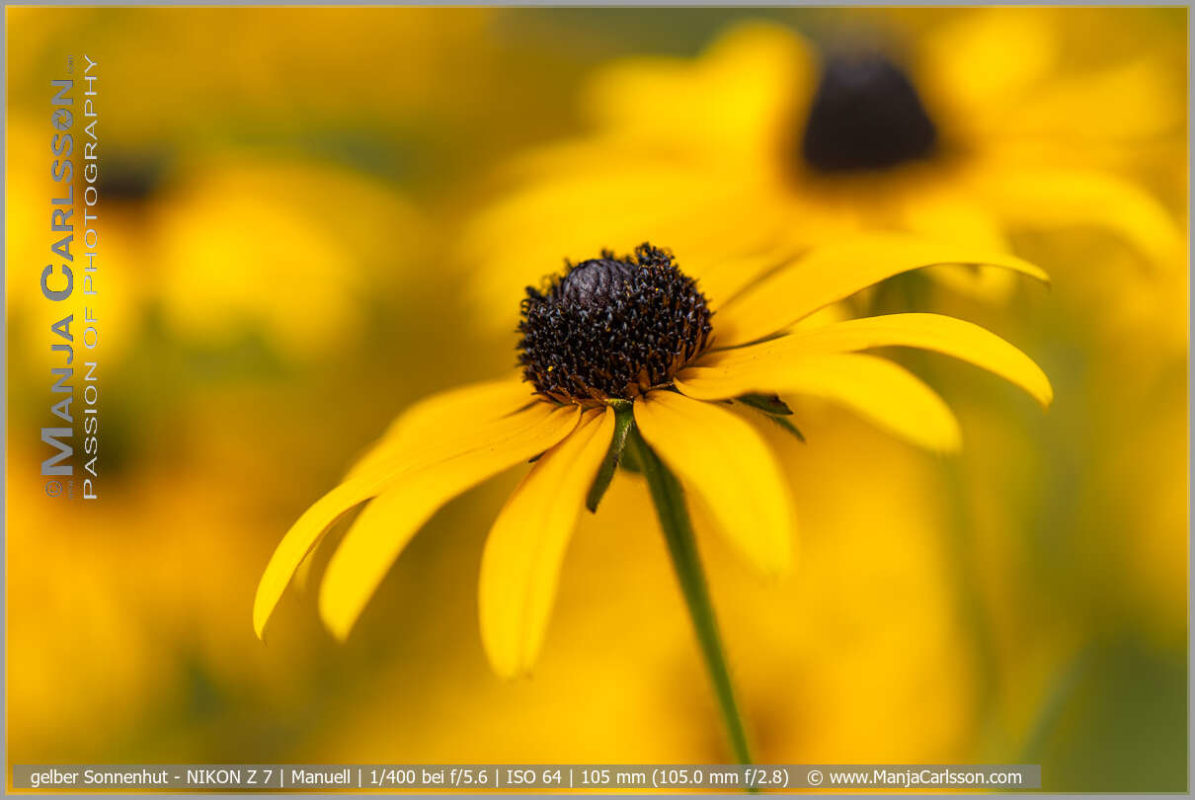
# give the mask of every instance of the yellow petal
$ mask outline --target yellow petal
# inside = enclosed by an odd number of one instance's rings
[[[687,396],[703,399],[723,399],[756,392],[809,395],[823,398],[846,406],[884,428],[920,446],[939,451],[956,451],[962,442],[957,419],[945,402],[926,384],[903,368],[885,359],[868,355],[846,354],[817,355],[793,351],[774,353],[769,358],[748,364],[739,361],[727,366],[687,369],[675,384]]]
[[[541,453],[561,441],[575,428],[579,414],[578,407],[552,407],[538,402],[525,411],[486,423],[469,434],[453,436],[459,448],[449,453],[439,452],[439,460],[422,462],[406,470],[361,513],[330,560],[320,591],[319,604],[321,617],[332,633],[342,639],[346,637],[370,598],[396,558],[418,529],[446,502],[480,482]]]
[[[698,253],[679,262],[681,270],[697,279],[699,289],[706,298],[710,308],[716,314],[720,305],[733,297],[754,282],[791,263],[794,257],[792,247],[781,250],[775,248],[747,254],[740,253],[733,255]]]
[[[668,391],[654,392],[634,404],[635,421],[647,442],[687,486],[702,496],[731,545],[758,569],[771,575],[787,571],[792,563],[795,522],[788,485],[769,447],[749,423],[727,410]]]
[[[1176,221],[1160,202],[1134,184],[1109,173],[1074,169],[1002,170],[997,163],[976,186],[984,191],[993,208],[1012,225],[1038,230],[1065,227],[1089,227],[1107,230],[1120,237],[1136,249],[1156,266],[1170,267],[1185,255],[1186,239]]]
[[[1010,250],[1009,242],[995,214],[974,201],[968,186],[964,184],[935,191],[912,192],[899,205],[898,212],[905,228],[911,233],[926,236],[931,240],[957,242],[960,246],[971,247],[993,252],[1006,252]],[[994,302],[1002,302],[1010,296],[1016,285],[1016,275],[1008,270],[983,266],[940,265],[926,268],[924,275],[964,295]]]
[[[446,448],[462,448],[461,437],[486,432],[484,424],[511,413],[533,399],[526,388],[512,381],[471,386],[434,396],[422,401],[400,416],[383,437],[350,473],[346,479],[305,511],[281,540],[265,569],[256,593],[253,614],[255,631],[260,638],[270,616],[295,573],[328,529],[344,514],[377,494],[395,476],[416,463],[443,456]],[[532,411],[526,421],[543,419],[547,406]]]
[[[576,262],[595,257],[605,248],[623,255],[645,240],[674,249],[683,269],[693,270],[694,255],[725,248],[728,240],[744,247],[765,238],[759,227],[760,213],[751,211],[746,199],[757,194],[753,186],[729,180],[723,172],[667,163],[664,159],[623,158],[605,152],[602,171],[579,173],[573,167],[518,191],[480,216],[469,228],[462,243],[462,260],[484,267],[471,276],[471,287],[493,324],[513,325],[525,286],[539,286],[545,274],[560,270],[566,257]],[[700,270],[687,273],[700,279]]]
[[[255,632],[259,638],[263,637],[265,626],[296,571],[327,530],[344,514],[377,493],[386,480],[379,478],[369,480],[360,478],[340,484],[307,509],[288,531],[274,551],[259,582],[254,600],[253,619]]]
[[[771,342],[716,354],[711,357],[710,364],[727,369],[737,366],[749,371],[766,360],[799,357],[803,354],[842,353],[891,346],[915,347],[949,355],[989,371],[1023,389],[1044,406],[1052,404],[1053,392],[1049,379],[1037,364],[1020,350],[981,326],[949,316],[924,313],[906,313],[871,317],[836,323],[815,329],[804,330]]]
[[[529,670],[541,649],[567,545],[590,486],[610,444],[614,425],[614,411],[588,411],[575,432],[540,458],[509,499],[491,529],[482,560],[479,586],[479,612],[483,645],[495,672],[503,677],[513,677]]]
[[[1001,131],[1002,136],[1013,138],[1037,138],[1043,141],[1066,141],[1076,148],[1098,148],[1120,145],[1137,149],[1150,146],[1161,136],[1181,136],[1185,105],[1181,100],[1185,89],[1181,76],[1169,73],[1165,65],[1153,53],[1141,59],[1099,70],[1077,70],[1075,75],[1056,78],[1019,106]],[[1109,101],[1115,99],[1115,113],[1108,113]]]
[[[1056,27],[1050,23],[1058,16],[1053,10],[1040,8],[1024,9],[1000,8],[968,11],[936,27],[924,36],[916,77],[918,84],[935,110],[966,126],[988,122],[994,117],[1001,123],[1006,122],[999,115],[1028,92],[1054,64],[1058,51]],[[1016,42],[1015,58],[1010,56],[1010,42]]]
[[[1007,252],[1010,245],[997,216],[974,200],[967,184],[960,181],[961,185],[953,184],[931,188],[927,187],[902,198],[895,210],[907,232],[926,237],[930,242],[951,242],[963,247],[977,249],[987,252]]]
[[[589,89],[588,105],[595,120],[620,135],[641,143],[658,143],[673,149],[680,146],[704,147],[721,157],[733,158],[741,151],[758,151],[769,148],[788,120],[793,104],[803,102],[811,93],[813,64],[812,49],[791,28],[773,23],[749,22],[731,27],[697,60],[656,57],[624,59],[599,72]]]
[[[348,477],[353,478],[394,465],[396,461],[443,446],[446,435],[461,430],[473,430],[472,425],[494,420],[512,413],[535,401],[531,387],[519,377],[505,380],[476,384],[436,394],[420,401],[401,414],[371,448],[350,470]],[[461,428],[460,420],[469,420],[465,428]]]
[[[718,345],[750,342],[783,330],[823,307],[892,276],[926,266],[944,264],[968,264],[1001,267],[1045,281],[1048,277],[1036,266],[1010,255],[946,242],[939,243],[908,235],[892,233],[860,234],[847,241],[815,248],[785,268],[762,280],[720,308],[714,331]]]

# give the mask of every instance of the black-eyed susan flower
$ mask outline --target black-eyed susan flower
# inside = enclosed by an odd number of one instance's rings
[[[260,636],[288,583],[327,530],[348,511],[366,503],[331,557],[319,591],[320,615],[335,636],[345,638],[391,565],[421,526],[448,500],[495,474],[529,461],[534,463],[500,512],[487,538],[479,585],[480,633],[494,671],[509,677],[529,671],[542,646],[568,540],[583,506],[594,510],[626,452],[647,481],[739,758],[748,759],[685,502],[685,491],[700,495],[732,548],[763,574],[782,574],[793,562],[795,518],[786,482],[765,440],[735,409],[739,406],[782,420],[790,413],[780,394],[809,394],[839,401],[911,440],[944,451],[959,446],[959,426],[947,405],[929,387],[894,362],[862,351],[891,346],[915,347],[955,356],[1006,378],[1046,405],[1053,399],[1048,379],[1030,358],[1003,340],[974,324],[935,314],[895,314],[810,327],[797,325],[819,310],[889,277],[935,263],[988,263],[1044,279],[1043,273],[1025,262],[930,246],[898,236],[875,236],[814,250],[716,306],[667,251],[644,244],[625,257],[605,251],[526,291],[519,330],[520,377],[458,389],[427,399],[403,414],[337,486],[307,510],[284,537],[265,570],[255,599],[254,626]]]
[[[845,16],[838,39],[824,37],[818,48],[786,26],[756,22],[729,29],[699,58],[636,57],[598,71],[583,106],[595,123],[591,134],[534,152],[516,166],[517,186],[479,217],[465,246],[467,263],[487,265],[477,286],[485,299],[509,296],[509,285],[535,279],[529,267],[562,252],[592,252],[606,242],[667,238],[675,248],[715,257],[687,267],[707,285],[741,285],[780,257],[860,231],[903,231],[990,250],[1010,251],[1010,233],[1084,227],[1110,231],[1152,263],[1181,264],[1185,238],[1169,211],[1116,167],[1183,139],[1180,90],[1148,52],[1119,62],[1071,68],[1064,47],[1067,29],[1088,19],[1080,9],[968,9],[921,34],[875,39]],[[1005,297],[1011,284],[1000,270],[943,269],[933,275],[957,289],[993,298]],[[758,257],[751,261],[725,259],[726,255]]]

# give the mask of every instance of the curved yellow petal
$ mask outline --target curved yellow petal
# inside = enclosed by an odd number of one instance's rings
[[[846,406],[884,428],[920,446],[939,451],[955,451],[961,446],[961,435],[957,420],[947,404],[926,384],[903,368],[883,358],[856,354],[811,354],[791,351],[748,365],[743,364],[686,370],[675,385],[689,397],[712,400],[730,398],[753,392],[809,395],[823,398]]]
[[[774,249],[730,255],[699,253],[696,258],[688,258],[680,263],[681,270],[697,279],[699,289],[706,298],[709,306],[716,314],[721,305],[755,282],[792,262],[794,255],[792,247],[782,250]]]
[[[370,480],[364,479],[350,480],[337,486],[308,508],[287,532],[274,551],[259,582],[254,601],[253,622],[256,635],[261,639],[268,621],[296,571],[324,534],[341,516],[377,493],[385,482],[381,477]]]
[[[1008,252],[1011,248],[1000,221],[994,213],[974,200],[968,186],[964,183],[935,191],[912,192],[899,206],[898,213],[905,229],[912,233],[925,236],[934,241],[953,241],[962,246],[979,248],[991,252]],[[1016,274],[1010,271],[986,266],[962,265],[939,265],[926,268],[924,274],[940,284],[964,295],[994,302],[1006,301],[1016,287]]]
[[[946,264],[973,264],[1004,268],[1048,282],[1046,274],[1037,267],[1012,255],[946,242],[939,243],[906,234],[888,233],[859,234],[847,241],[815,248],[720,307],[714,333],[719,346],[754,341],[787,328],[811,313],[889,277],[926,266]]]
[[[511,413],[534,399],[525,386],[513,380],[465,387],[430,397],[403,413],[372,449],[350,472],[344,481],[308,508],[292,526],[277,546],[259,582],[254,603],[253,618],[256,634],[261,638],[270,616],[296,572],[327,530],[344,514],[375,495],[398,474],[416,464],[441,457],[447,451],[461,447],[460,437],[486,432],[483,424]],[[534,420],[542,417],[545,407],[531,413]]]
[[[453,436],[459,447],[433,461],[424,461],[402,472],[358,517],[331,558],[320,589],[319,602],[320,615],[331,632],[340,639],[345,639],[368,601],[398,555],[421,526],[447,501],[482,481],[539,454],[561,441],[577,426],[579,407],[555,407],[539,402],[520,413],[489,422],[462,436]]]
[[[535,401],[530,385],[518,377],[504,380],[475,384],[443,392],[421,400],[402,413],[349,471],[347,478],[359,477],[378,469],[384,469],[414,454],[426,454],[429,449],[445,446],[445,436],[457,431],[473,430],[470,425],[491,421],[515,412]],[[460,420],[469,421],[463,428]]]
[[[479,586],[479,615],[483,645],[494,671],[502,677],[513,677],[529,670],[541,649],[557,587],[560,568],[586,494],[611,442],[614,425],[614,411],[588,411],[575,431],[539,459],[508,500],[490,531],[482,559]]]
[[[815,329],[798,331],[775,342],[764,343],[773,353],[847,353],[879,347],[915,347],[949,355],[993,373],[1028,392],[1031,397],[1046,407],[1054,401],[1054,390],[1042,368],[1020,350],[985,328],[965,320],[932,313],[898,313],[849,320]],[[720,363],[727,366],[734,358],[734,350],[730,350]],[[743,364],[770,358],[767,354],[759,353]],[[740,350],[744,357],[754,347]]]
[[[1109,173],[1077,169],[1006,170],[995,164],[982,179],[975,182],[995,210],[1011,225],[1038,230],[1073,226],[1105,229],[1120,237],[1158,267],[1171,267],[1180,263],[1186,252],[1186,238],[1177,222],[1161,203],[1135,184]]]
[[[795,521],[789,487],[768,445],[749,423],[727,410],[670,391],[652,392],[634,404],[635,421],[647,442],[686,485],[702,496],[731,545],[758,569],[771,575],[789,570],[793,557]]]

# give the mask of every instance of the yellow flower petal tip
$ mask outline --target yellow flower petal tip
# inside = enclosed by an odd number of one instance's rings
[[[263,601],[262,595],[259,588],[254,604],[253,615],[253,625],[255,634],[258,639],[264,642],[265,638],[265,629],[271,615],[271,609]]]
[[[323,622],[328,631],[338,642],[343,644],[348,638],[355,624],[355,620],[346,622],[331,618],[322,615]]]
[[[575,431],[541,457],[510,497],[490,530],[482,558],[478,591],[479,623],[484,650],[496,674],[510,679],[528,673],[538,657],[545,639],[565,554],[588,490],[608,450],[614,430],[615,412],[609,409],[588,411]]]
[[[493,673],[501,680],[505,682],[513,682],[531,677],[531,667],[518,665],[513,666],[499,663],[487,656],[487,659]]]
[[[1042,386],[1039,394],[1035,395],[1044,410],[1049,410],[1053,403],[1055,397],[1053,388],[1048,378],[1043,372],[1041,377],[1042,379]]]
[[[916,443],[931,451],[944,455],[953,455],[959,453],[963,448],[963,437],[961,429],[955,418],[951,416],[953,425],[945,426],[939,430],[925,430],[923,439]]]
[[[351,478],[331,490],[305,511],[287,532],[271,556],[258,585],[254,601],[253,616],[254,629],[259,639],[263,638],[265,627],[293,578],[327,531],[347,512],[369,498],[379,485],[376,478]]]
[[[924,266],[939,265],[985,266],[1006,269],[1034,279],[1046,285],[1051,284],[1051,278],[1045,270],[1033,263],[1010,253],[959,246],[950,242],[938,241],[931,237],[913,234],[884,232],[879,234],[872,232],[854,237],[848,247],[869,250],[878,258],[895,256],[923,262]],[[830,250],[838,246],[829,244],[825,249]]]
[[[364,605],[365,601],[360,601],[362,606],[354,612],[349,610],[347,601],[342,597],[337,599],[333,591],[329,591],[329,583],[326,579],[321,583],[317,603],[319,616],[324,626],[330,635],[340,643],[345,642],[350,634]]]
[[[321,585],[318,601],[318,609],[321,620],[328,633],[339,643],[343,643],[347,640],[355,626],[360,614],[364,609],[365,601],[351,602],[343,597],[338,598],[333,591],[328,590],[329,583],[325,580]]]

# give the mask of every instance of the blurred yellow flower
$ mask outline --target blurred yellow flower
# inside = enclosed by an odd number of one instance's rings
[[[393,561],[428,518],[449,499],[493,475],[532,458],[536,463],[499,515],[486,542],[479,590],[482,639],[492,665],[503,676],[528,671],[540,651],[566,545],[583,504],[593,509],[613,474],[625,442],[647,476],[672,468],[686,487],[702,498],[732,548],[764,573],[782,573],[792,561],[794,519],[787,483],[767,444],[749,424],[724,407],[735,400],[780,420],[791,412],[774,393],[803,394],[835,400],[918,444],[943,451],[959,446],[958,424],[947,405],[924,383],[889,360],[857,352],[879,347],[904,346],[945,353],[982,367],[1024,389],[1045,406],[1053,400],[1049,381],[1032,360],[1006,342],[974,324],[934,314],[896,314],[791,330],[798,321],[883,279],[934,263],[990,264],[1044,280],[1040,270],[1016,259],[929,245],[897,235],[876,235],[815,249],[718,306],[716,314],[694,281],[679,270],[670,253],[643,244],[632,257],[609,254],[579,263],[524,299],[520,349],[521,379],[471,386],[430,398],[404,414],[340,484],[309,509],[280,542],[259,584],[253,622],[259,636],[295,572],[331,525],[347,512],[370,500],[336,549],[320,588],[320,614],[335,636],[346,637]]]
[[[860,230],[899,230],[989,250],[1008,251],[1010,231],[1092,225],[1118,234],[1148,260],[1172,267],[1182,259],[1184,239],[1169,212],[1143,189],[1106,167],[1119,155],[1181,137],[1182,114],[1166,90],[1168,77],[1147,56],[1098,69],[1066,70],[1060,41],[1077,10],[970,9],[910,41],[912,53],[856,35],[818,49],[785,26],[753,22],[730,29],[696,60],[651,56],[619,61],[595,76],[586,104],[597,129],[584,138],[534,152],[514,170],[520,185],[481,215],[464,245],[465,262],[482,265],[478,293],[500,316],[510,285],[534,282],[534,267],[561,252],[593,251],[606,242],[664,238],[680,249],[722,256],[760,253],[779,258]],[[1006,274],[994,269],[935,269],[935,276],[960,289],[998,298],[1011,288]],[[770,263],[743,265],[743,281]]]
[[[361,329],[363,301],[383,282],[392,282],[412,264],[427,236],[426,228],[414,206],[383,184],[361,173],[317,162],[242,157],[197,166],[162,195],[155,230],[160,251],[159,290],[167,324],[187,339],[225,345],[248,332],[260,333],[284,355],[317,356],[332,354]]]
[[[102,344],[110,357],[119,359],[137,334],[147,312],[160,303],[164,328],[188,343],[224,348],[258,335],[276,352],[290,359],[323,357],[339,351],[362,330],[364,303],[380,286],[406,282],[433,234],[432,227],[410,201],[384,183],[357,171],[314,160],[230,155],[174,165],[106,162],[100,184],[98,300],[89,300],[105,323]],[[29,174],[44,143],[29,137],[22,124],[10,158],[17,192],[32,201],[50,195],[48,176]],[[23,204],[11,204],[9,217],[15,235],[7,245],[10,257],[37,264],[45,247]],[[49,324],[35,317],[41,298],[36,280],[11,284],[10,307],[29,326]]]

